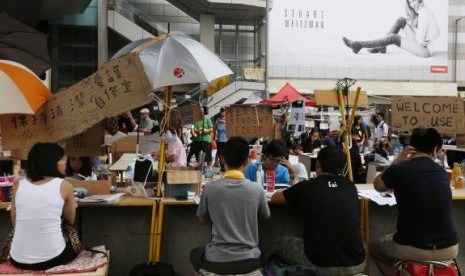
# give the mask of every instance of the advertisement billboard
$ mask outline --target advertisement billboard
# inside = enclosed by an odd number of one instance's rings
[[[269,63],[270,77],[317,78],[338,78],[346,76],[357,79],[378,80],[408,80],[431,81],[449,80],[448,45],[448,11],[449,1],[445,0],[337,0],[274,0],[270,14]]]

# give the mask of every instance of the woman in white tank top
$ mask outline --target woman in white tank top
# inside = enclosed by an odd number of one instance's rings
[[[66,263],[74,259],[76,255],[70,243],[65,242],[60,225],[63,218],[74,224],[76,210],[73,188],[72,184],[63,179],[66,168],[66,162],[63,149],[55,143],[37,143],[31,149],[28,155],[27,168],[27,179],[16,180],[14,184],[14,190],[11,207],[11,220],[15,230],[10,252],[11,260],[15,267],[31,270],[43,270]]]

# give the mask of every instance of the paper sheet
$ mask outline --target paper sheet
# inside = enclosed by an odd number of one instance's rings
[[[393,193],[380,193],[373,189],[374,190],[359,190],[358,192],[359,196],[370,199],[371,200],[375,202],[379,205],[386,205],[393,206],[397,204],[396,199]]]

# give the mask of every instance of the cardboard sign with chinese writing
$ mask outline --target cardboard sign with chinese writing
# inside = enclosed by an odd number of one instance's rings
[[[447,134],[464,133],[464,105],[461,99],[454,97],[396,97],[392,99],[391,107],[392,111],[392,126],[393,130],[404,131],[410,131],[417,127],[433,127],[441,133]]]
[[[149,94],[151,89],[139,58],[136,54],[129,54],[106,63],[95,73],[76,84],[55,94],[33,115],[12,114],[0,116],[0,122],[2,129],[3,147],[7,149],[24,148],[30,147],[37,142],[57,142],[78,134],[93,126],[106,117],[114,116],[150,102]]]
[[[247,138],[264,137],[269,139],[273,139],[273,124],[272,107],[267,105],[234,105],[226,107],[227,137],[238,136]]]

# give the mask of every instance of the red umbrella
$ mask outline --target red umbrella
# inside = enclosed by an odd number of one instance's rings
[[[51,60],[48,52],[46,35],[16,20],[5,13],[0,13],[0,58],[17,62],[27,67],[35,73],[35,74],[40,75],[50,68]]]

